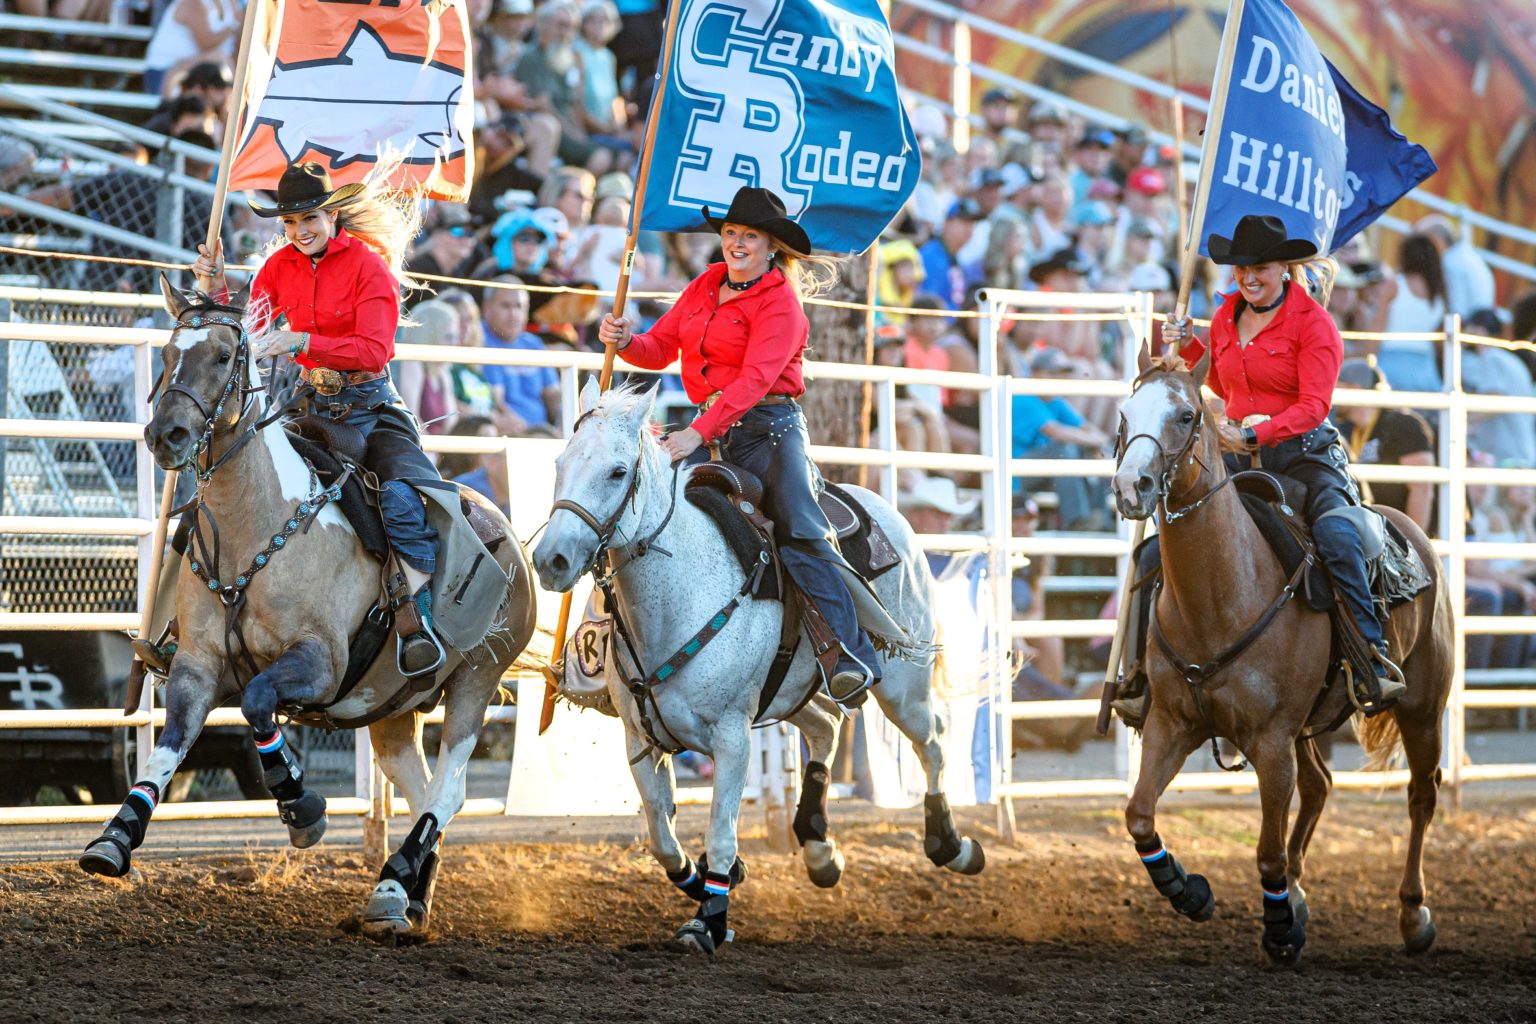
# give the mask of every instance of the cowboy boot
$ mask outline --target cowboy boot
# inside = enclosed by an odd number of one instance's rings
[[[178,629],[176,620],[172,618],[158,640],[135,639],[130,642],[135,655],[149,670],[162,677],[168,677],[172,660],[178,649],[177,633]]]
[[[1377,693],[1374,703],[1378,709],[1384,709],[1396,703],[1406,693],[1407,688],[1402,671],[1388,656],[1388,649],[1384,645],[1375,649],[1376,656],[1374,663]]]
[[[412,610],[417,621],[416,628],[401,632],[399,637],[398,666],[401,673],[409,678],[427,675],[436,671],[444,662],[446,656],[441,644],[432,631],[430,582],[422,585],[412,598],[409,607],[397,611],[397,619],[403,611],[408,613]]]
[[[1142,663],[1138,662],[1131,667],[1130,674],[1118,682],[1115,699],[1111,700],[1111,707],[1121,718],[1129,728],[1139,729],[1143,725],[1147,708],[1148,680]]]
[[[844,652],[838,659],[836,669],[827,682],[827,691],[834,701],[848,710],[856,709],[864,703],[869,689],[879,682],[879,678],[857,659]]]

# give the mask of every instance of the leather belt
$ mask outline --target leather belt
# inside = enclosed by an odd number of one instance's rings
[[[388,377],[388,371],[338,371],[322,367],[305,368],[301,371],[301,379],[321,395],[332,396],[337,394],[345,387],[363,384]]]
[[[754,406],[773,406],[791,404],[795,402],[795,396],[784,394],[768,394],[754,404]],[[708,396],[699,406],[700,411],[707,411],[724,392],[715,392]]]

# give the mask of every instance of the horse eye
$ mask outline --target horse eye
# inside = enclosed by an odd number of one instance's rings
[[[228,349],[220,351],[217,360],[218,364],[223,365],[229,363],[232,357],[232,353]]]
[[[1192,424],[1195,419],[1195,413],[1191,410],[1185,410],[1180,416],[1180,423],[1186,425]]]
[[[620,466],[613,468],[610,472],[610,480],[616,481],[623,480],[627,475],[628,471],[627,467]]]

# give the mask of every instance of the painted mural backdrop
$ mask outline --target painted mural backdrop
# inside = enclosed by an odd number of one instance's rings
[[[1441,168],[1426,189],[1520,226],[1536,221],[1536,2],[1516,0],[1287,0],[1324,53],[1362,93],[1388,110],[1395,127],[1430,151]],[[1152,0],[964,0],[960,5],[976,14],[1084,52],[1159,81],[1170,81],[1170,23],[1179,57],[1180,85],[1192,93],[1208,94],[1226,10],[1226,0],[1171,0]],[[1171,121],[1165,104],[1111,80],[1066,66],[1017,45],[1001,44],[979,32],[974,35],[973,60],[1096,106],[1168,131]],[[948,80],[931,64],[914,61],[900,68],[903,81],[933,96],[948,97]],[[932,40],[927,16],[896,1],[891,19],[897,33]],[[1197,142],[1198,117],[1189,123],[1188,138]],[[1417,208],[1393,211],[1413,217]]]

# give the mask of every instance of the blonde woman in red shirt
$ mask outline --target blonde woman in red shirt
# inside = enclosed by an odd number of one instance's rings
[[[1210,329],[1211,363],[1205,385],[1224,399],[1226,420],[1219,425],[1223,440],[1230,446],[1258,454],[1261,469],[1299,479],[1309,490],[1304,515],[1311,526],[1316,546],[1365,639],[1378,651],[1377,673],[1382,703],[1393,701],[1405,690],[1399,674],[1387,672],[1384,635],[1369,588],[1359,527],[1347,514],[1330,514],[1362,504],[1360,494],[1348,470],[1348,458],[1340,435],[1328,416],[1343,357],[1341,334],[1324,308],[1336,269],[1331,260],[1315,260],[1317,249],[1311,241],[1288,238],[1279,218],[1251,215],[1240,219],[1231,238],[1211,235],[1207,247],[1214,263],[1233,266],[1236,289],[1215,312]],[[1163,344],[1178,347],[1191,365],[1205,352],[1205,345],[1191,337],[1188,320],[1164,323]],[[1313,298],[1301,276],[1303,266],[1320,277],[1322,303]]]
[[[418,425],[388,377],[400,315],[403,256],[419,225],[414,209],[372,183],[387,180],[387,173],[377,173],[368,181],[333,188],[326,170],[315,162],[291,165],[280,178],[273,207],[251,205],[258,216],[278,219],[287,242],[268,256],[252,283],[250,305],[286,328],[266,332],[254,341],[252,355],[258,360],[286,354],[302,367],[300,398],[307,401],[311,414],[329,416],[360,430],[368,441],[364,465],[381,480],[380,505],[390,542],[405,580],[395,595],[400,669],[406,676],[423,675],[440,665],[444,652],[431,631],[430,578],[436,567],[437,538],[415,484],[441,484],[441,478],[420,446]],[[193,269],[201,288],[215,298],[229,299],[221,244],[213,255],[203,245]],[[416,614],[401,614],[411,604]]]
[[[867,637],[858,626],[853,602],[838,566],[846,567],[836,547],[833,534],[815,499],[822,480],[809,457],[805,418],[795,400],[803,393],[802,358],[810,329],[800,301],[828,286],[836,266],[831,259],[810,255],[810,237],[788,217],[781,199],[766,188],[743,187],[721,219],[704,210],[706,221],[720,233],[724,262],[710,265],[685,289],[674,306],[646,333],[632,334],[628,319],[605,316],[598,331],[602,342],[616,346],[624,360],[638,367],[661,370],[680,357],[685,390],[701,411],[688,428],[668,434],[661,443],[672,459],[702,460],[704,445],[719,442],[720,457],[762,478],[766,513],[774,522],[784,564],[798,586],[813,600],[841,642],[842,653],[827,690],[836,701],[855,707],[878,678],[878,661]]]

